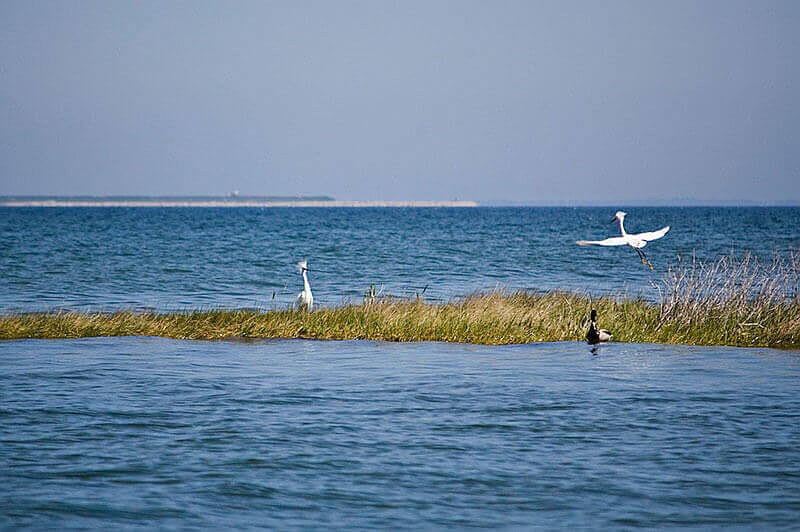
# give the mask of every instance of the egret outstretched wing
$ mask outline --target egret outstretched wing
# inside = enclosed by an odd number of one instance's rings
[[[595,245],[604,246],[620,246],[625,245],[628,243],[626,238],[622,237],[612,237],[603,240],[595,241],[580,240],[576,242],[578,245],[585,246]]]
[[[604,246],[619,246],[628,245],[636,250],[642,263],[653,269],[652,264],[648,261],[646,256],[642,249],[646,246],[647,242],[661,238],[670,230],[669,226],[664,227],[656,231],[633,234],[629,234],[625,231],[624,224],[624,219],[627,214],[623,211],[617,211],[613,220],[618,222],[622,236],[609,238],[597,241],[592,241],[580,240],[576,242],[578,245],[585,246],[595,245]]]
[[[667,226],[663,228],[656,231],[640,233],[635,235],[638,238],[645,241],[650,241],[658,239],[662,237],[669,231],[670,227]]]

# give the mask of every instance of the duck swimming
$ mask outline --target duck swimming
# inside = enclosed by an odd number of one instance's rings
[[[605,329],[598,329],[596,325],[596,310],[592,308],[591,312],[590,325],[586,335],[587,344],[594,345],[601,343],[609,342],[612,337],[612,333]]]

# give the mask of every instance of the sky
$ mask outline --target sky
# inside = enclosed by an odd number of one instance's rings
[[[244,196],[328,195],[343,200],[474,200],[482,203],[623,205],[635,203],[799,203],[800,196],[800,2],[736,0],[676,1],[493,1],[387,0],[211,1],[3,0],[0,4],[0,195],[226,195],[237,191]]]

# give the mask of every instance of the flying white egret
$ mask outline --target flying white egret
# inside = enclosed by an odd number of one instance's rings
[[[612,222],[618,221],[622,235],[619,237],[613,237],[597,241],[580,240],[576,242],[578,245],[585,246],[593,245],[608,246],[616,246],[629,245],[637,251],[642,263],[653,269],[652,265],[641,248],[645,247],[648,241],[652,241],[662,237],[670,230],[669,226],[664,227],[656,231],[633,234],[627,233],[624,227],[624,220],[626,213],[622,211],[617,211]]]
[[[608,342],[612,339],[612,335],[607,329],[598,329],[596,325],[596,310],[592,308],[591,312],[590,325],[586,335],[587,342],[591,345]]]
[[[305,307],[307,311],[311,312],[313,304],[313,296],[307,274],[308,269],[307,264],[307,260],[304,260],[297,263],[298,268],[302,274],[304,285],[304,289],[297,297],[296,303],[298,307]]]

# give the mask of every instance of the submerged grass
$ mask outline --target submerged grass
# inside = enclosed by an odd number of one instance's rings
[[[660,295],[657,302],[621,296],[600,298],[565,292],[492,292],[476,294],[443,304],[431,304],[421,300],[367,299],[362,303],[306,312],[299,310],[268,311],[244,310],[219,310],[163,314],[142,312],[87,313],[67,312],[17,314],[0,317],[0,339],[41,338],[72,338],[102,336],[158,336],[182,339],[267,338],[358,339],[393,341],[443,341],[494,345],[551,341],[583,340],[591,308],[597,309],[600,326],[612,330],[614,341],[708,345],[762,346],[786,348],[800,348],[800,297],[798,293],[800,253],[793,253],[787,261],[778,257],[766,264],[748,256],[740,260],[725,258],[709,265],[694,261],[669,270],[661,282],[652,284]]]

